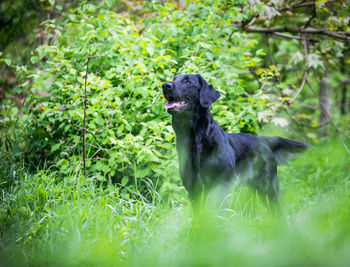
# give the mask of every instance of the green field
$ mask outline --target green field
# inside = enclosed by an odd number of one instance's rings
[[[145,197],[131,190],[128,194],[119,190],[118,185],[96,186],[96,182],[73,176],[57,178],[55,172],[49,169],[31,174],[20,170],[20,166],[12,166],[13,170],[2,163],[1,240],[1,266],[348,266],[350,259],[350,186],[349,157],[342,144],[335,141],[325,145],[312,146],[309,150],[287,166],[279,167],[282,197],[279,211],[274,212],[256,196],[244,188],[235,189],[229,205],[224,207],[207,203],[201,206],[192,207],[183,188],[179,188],[170,192],[158,192],[152,189],[152,185],[146,178],[138,182],[149,185],[151,195]]]

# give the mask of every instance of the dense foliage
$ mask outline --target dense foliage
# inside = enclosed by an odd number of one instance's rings
[[[5,107],[2,112],[4,126],[2,146],[15,156],[24,157],[26,162],[34,166],[54,163],[62,175],[81,172],[85,164],[90,176],[100,181],[117,182],[123,185],[132,185],[139,189],[138,179],[146,177],[159,186],[176,184],[176,163],[174,147],[174,135],[170,123],[170,118],[163,107],[164,102],[160,85],[179,73],[200,73],[222,93],[222,97],[212,108],[214,116],[222,127],[227,131],[256,133],[262,123],[271,121],[277,125],[287,126],[289,121],[279,113],[284,109],[291,120],[298,123],[292,127],[302,133],[313,142],[318,142],[317,129],[330,123],[330,100],[321,96],[317,97],[314,87],[333,84],[339,80],[337,76],[326,84],[320,77],[331,71],[338,73],[336,69],[337,60],[343,59],[348,49],[337,39],[325,39],[304,34],[288,38],[292,40],[275,39],[272,46],[268,35],[249,36],[246,32],[258,32],[268,26],[266,34],[277,34],[281,28],[294,22],[298,28],[306,24],[316,27],[324,27],[322,17],[332,21],[327,30],[342,31],[347,29],[344,10],[338,14],[333,12],[333,8],[339,9],[342,5],[318,3],[312,10],[305,10],[312,15],[307,22],[298,8],[286,1],[278,5],[274,3],[252,3],[248,5],[223,1],[187,2],[181,6],[176,2],[156,3],[147,1],[136,4],[142,7],[139,11],[118,13],[111,11],[113,7],[120,11],[118,4],[107,1],[96,5],[83,3],[61,14],[60,20],[52,19],[45,22],[47,41],[32,53],[30,66],[13,65],[10,59],[3,58],[4,63],[16,68],[20,84],[16,90],[26,98],[22,107]],[[291,108],[286,104],[294,102],[300,93],[306,96],[302,105]],[[72,6],[60,6],[50,1],[49,12]],[[305,81],[311,89],[307,93],[302,92]],[[320,108],[314,108],[320,100]],[[341,121],[346,126],[347,118]],[[325,49],[330,53],[323,56]],[[318,123],[317,115],[322,117]]]
[[[57,34],[57,40],[53,40],[51,44],[38,47],[31,59],[35,69],[17,68],[23,71],[28,80],[22,85],[23,90],[30,90],[23,112],[18,122],[25,132],[21,139],[12,143],[20,143],[27,161],[35,165],[45,162],[55,162],[62,174],[76,173],[82,170],[82,139],[85,85],[87,92],[86,127],[86,144],[87,158],[86,165],[90,174],[98,180],[116,181],[125,185],[131,181],[137,187],[137,178],[150,177],[153,182],[160,185],[176,177],[176,165],[174,147],[174,134],[170,124],[170,119],[163,107],[164,103],[160,85],[180,73],[202,73],[204,77],[222,92],[223,98],[213,106],[214,113],[219,115],[218,120],[223,127],[231,131],[255,132],[258,126],[256,111],[266,109],[266,96],[259,95],[247,98],[238,73],[257,64],[264,53],[261,50],[250,52],[257,42],[229,27],[229,23],[240,14],[234,9],[228,10],[222,18],[219,13],[219,6],[199,4],[186,10],[177,10],[174,4],[168,3],[163,6],[149,4],[148,8],[154,12],[150,17],[136,23],[126,16],[122,16],[110,11],[103,6],[83,5],[67,15],[63,23],[55,24],[48,22],[46,26]],[[17,113],[13,114],[7,123],[13,123]]]

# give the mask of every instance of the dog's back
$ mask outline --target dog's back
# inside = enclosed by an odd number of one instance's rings
[[[250,185],[262,192],[264,192],[268,195],[270,199],[274,199],[278,198],[279,184],[277,177],[277,165],[285,163],[296,153],[304,150],[308,147],[304,143],[289,139],[273,136],[255,136],[243,133],[227,133],[227,137],[230,145],[235,153],[235,165],[233,171],[234,175],[232,179],[237,180],[241,183]]]

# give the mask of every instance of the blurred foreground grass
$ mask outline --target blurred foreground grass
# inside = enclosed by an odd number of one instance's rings
[[[147,180],[141,181],[148,184],[151,194],[146,198],[131,190],[127,195],[114,186],[99,187],[93,182],[75,176],[58,179],[55,172],[48,170],[40,171],[33,175],[13,169],[3,164],[1,168],[1,185],[2,189],[0,222],[1,226],[0,266],[236,266],[350,266],[350,157],[339,142],[334,142],[312,148],[290,164],[279,168],[279,176],[281,183],[281,207],[278,213],[271,212],[268,206],[262,203],[258,197],[244,188],[238,188],[234,191],[230,206],[203,205],[199,207],[192,207],[183,189],[176,190],[171,193],[152,190],[152,185]],[[10,178],[15,179],[10,186],[7,182]]]

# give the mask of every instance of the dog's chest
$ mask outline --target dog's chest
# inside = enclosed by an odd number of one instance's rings
[[[186,172],[186,176],[187,175],[191,174],[198,177],[199,172],[205,168],[203,167],[213,168],[215,164],[216,160],[215,161],[216,155],[216,147],[208,143],[206,140],[197,138],[197,140],[192,134],[192,137],[188,137],[186,138],[177,136],[177,141],[176,145],[179,159],[181,173]]]

